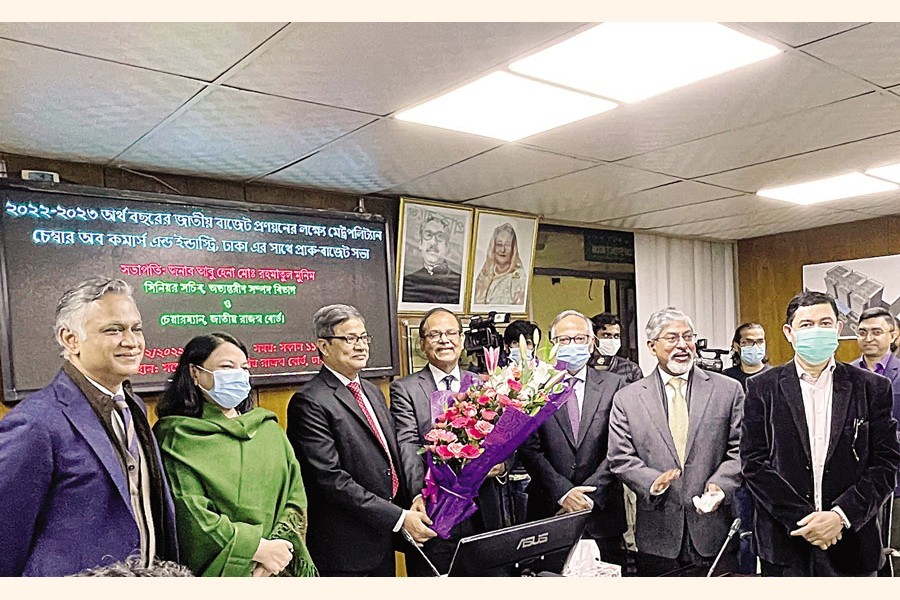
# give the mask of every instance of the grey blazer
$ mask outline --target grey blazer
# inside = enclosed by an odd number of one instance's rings
[[[739,447],[744,394],[739,383],[719,374],[707,372],[694,367],[690,376],[689,395],[689,422],[685,463],[681,476],[660,496],[650,496],[650,487],[657,477],[669,469],[680,468],[668,423],[661,380],[657,368],[651,375],[620,390],[614,398],[610,422],[609,455],[610,469],[637,494],[637,511],[635,529],[636,543],[640,551],[668,558],[677,558],[681,548],[685,522],[694,548],[704,557],[714,556],[726,537],[731,521],[731,511],[724,509],[741,483]],[[692,496],[704,494],[707,483],[717,484],[726,494],[725,502],[712,514],[699,515],[693,505]]]

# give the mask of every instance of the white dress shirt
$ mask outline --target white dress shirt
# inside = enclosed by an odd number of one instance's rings
[[[379,439],[384,448],[388,448],[383,431],[370,402],[366,395],[362,386],[358,375],[352,380],[337,372],[323,363],[323,366],[329,370],[345,387],[354,381],[360,388],[360,393],[363,399],[363,403],[371,416],[376,428]],[[392,530],[396,532],[400,530],[406,517],[408,510],[403,510],[399,519]],[[397,472],[398,477],[401,475],[397,465],[394,463],[394,468]],[[393,462],[393,458],[389,459]]]
[[[439,368],[430,363],[428,366],[434,381],[437,390],[445,390],[444,378],[450,375],[454,377],[454,379],[451,383],[450,390],[454,392],[459,392],[461,387],[461,374],[458,364],[449,372],[444,372]]]

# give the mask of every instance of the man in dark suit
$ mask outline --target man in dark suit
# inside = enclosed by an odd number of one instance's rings
[[[749,379],[742,431],[741,450],[743,473],[757,509],[754,532],[764,576],[872,576],[883,564],[880,509],[893,490],[900,457],[895,421],[892,417],[890,383],[887,379],[834,360],[841,328],[834,299],[820,292],[803,292],[790,299],[782,332],[795,349],[794,360]]]
[[[583,536],[596,540],[604,561],[624,565],[624,544],[623,537],[626,527],[622,485],[610,471],[607,456],[610,411],[614,394],[624,385],[624,379],[617,375],[588,368],[587,364],[593,348],[591,321],[578,311],[568,310],[557,315],[550,328],[550,340],[559,346],[557,359],[566,363],[570,385],[574,386],[574,395],[524,443],[519,452],[521,459],[532,479],[528,489],[528,515],[531,520],[549,517],[559,513],[593,509],[592,517]]]
[[[395,421],[402,459],[404,477],[413,499],[412,508],[425,514],[425,505],[420,493],[424,485],[426,463],[424,455],[417,453],[424,446],[424,437],[433,427],[429,395],[437,390],[465,391],[478,377],[469,371],[461,371],[458,362],[465,341],[461,323],[454,314],[443,308],[436,308],[427,312],[420,321],[419,330],[420,348],[430,362],[425,368],[404,378],[394,381],[390,386],[391,402],[390,409]],[[437,537],[425,543],[422,549],[438,571],[444,573],[448,572],[459,538],[500,527],[493,516],[500,511],[495,505],[499,502],[493,477],[505,473],[506,466],[500,463],[489,472],[489,477],[480,489],[477,501],[482,510],[454,528],[447,540]],[[407,551],[407,573],[413,576],[429,576],[434,574],[415,552]]]
[[[732,519],[724,504],[730,504],[741,481],[739,455],[740,420],[744,395],[740,385],[730,378],[695,367],[696,349],[693,321],[685,314],[671,306],[652,314],[645,329],[649,348],[657,360],[657,368],[647,377],[624,388],[614,399],[610,424],[609,460],[612,471],[636,494],[635,538],[638,550],[637,564],[639,575],[656,575],[683,569],[683,573],[704,574],[727,537]]]
[[[358,377],[368,361],[370,339],[362,315],[352,306],[336,304],[322,307],[313,315],[317,346],[324,365],[319,374],[293,395],[288,407],[287,434],[298,458],[308,498],[309,525],[306,541],[311,555],[322,576],[391,576],[395,573],[394,534],[404,528],[419,543],[436,535],[427,526],[420,511],[401,509],[408,501],[400,470],[401,460],[393,422],[381,391],[374,385]]]
[[[443,304],[459,304],[461,300],[461,276],[458,270],[452,268],[447,259],[450,238],[455,220],[433,213],[427,213],[419,229],[418,245],[423,262],[423,267],[404,276],[401,302]]]
[[[144,568],[155,558],[178,560],[174,508],[157,447],[148,423],[143,402],[132,393],[127,378],[136,374],[143,357],[144,343],[141,316],[133,300],[131,286],[120,279],[95,278],[84,281],[66,292],[57,304],[56,325],[57,341],[62,348],[65,364],[50,385],[28,396],[0,421],[0,576],[62,576],[132,558]]]

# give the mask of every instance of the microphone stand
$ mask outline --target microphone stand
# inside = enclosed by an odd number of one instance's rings
[[[416,549],[427,564],[436,577],[441,577],[441,573],[437,569],[424,553],[419,544],[416,543],[409,532],[405,529],[401,527],[401,532],[404,539]]]
[[[729,532],[717,556],[705,577],[712,577],[714,571],[726,548],[730,541],[740,528],[741,522],[741,518],[735,518],[731,525]]]

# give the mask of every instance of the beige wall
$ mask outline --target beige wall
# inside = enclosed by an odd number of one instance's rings
[[[534,275],[532,291],[533,295],[532,308],[533,319],[540,327],[545,337],[549,335],[549,327],[556,315],[564,310],[571,309],[577,310],[589,317],[605,310],[603,293],[604,279],[595,279],[591,289],[591,280],[584,278],[559,276]],[[557,285],[551,282],[556,279],[560,280]],[[615,311],[616,307],[612,306],[610,310]]]

